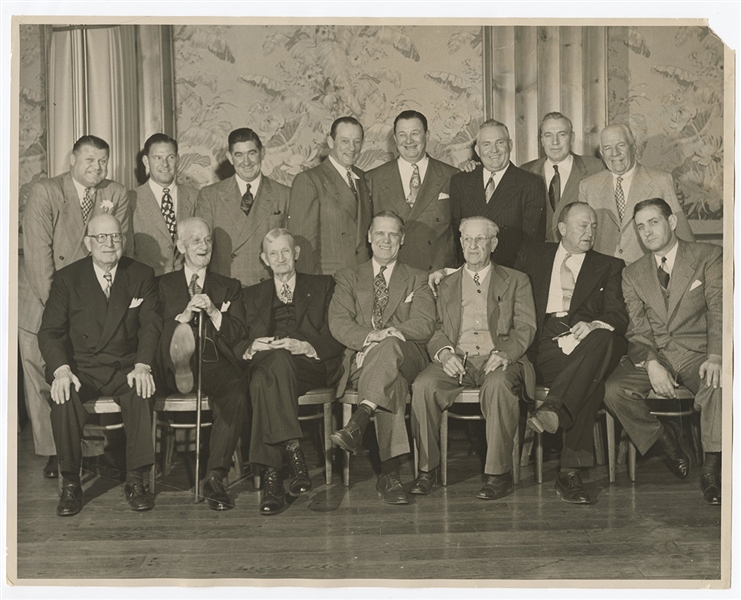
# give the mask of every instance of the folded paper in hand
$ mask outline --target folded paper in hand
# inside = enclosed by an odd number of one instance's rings
[[[557,338],[557,342],[562,351],[565,355],[569,355],[578,346],[579,342],[572,333],[571,334]]]

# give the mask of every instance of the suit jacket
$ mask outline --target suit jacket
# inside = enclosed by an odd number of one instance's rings
[[[39,348],[46,364],[47,378],[51,381],[54,371],[64,364],[69,365],[73,372],[83,371],[102,386],[118,371],[130,371],[136,363],[142,363],[153,367],[162,327],[162,316],[152,269],[127,257],[120,258],[108,301],[94,272],[92,258],[88,257],[74,263],[55,273],[38,336]]]
[[[362,170],[353,167],[353,172],[360,178],[355,180],[359,199],[357,202],[348,184],[327,157],[323,163],[296,176],[292,184],[289,211],[289,228],[302,250],[296,267],[300,272],[333,275],[337,269],[363,263],[370,258],[367,234],[372,215],[371,201]]]
[[[677,254],[670,280],[668,302],[665,302],[658,279],[656,263],[652,253],[647,254],[626,268],[623,274],[623,291],[630,321],[627,333],[629,358],[635,363],[657,359],[659,351],[672,342],[681,347],[692,351],[709,355],[722,355],[723,324],[722,319],[722,274],[723,270],[722,249],[716,245],[697,243],[689,243],[679,240]]]
[[[540,242],[545,241],[545,218],[546,196],[542,180],[538,176],[518,168],[511,163],[494,192],[490,202],[486,204],[483,177],[483,166],[479,165],[472,173],[461,172],[452,177],[450,187],[455,229],[457,231],[461,220],[466,217],[483,216],[495,222],[499,227],[498,244],[492,255],[492,262],[505,267],[512,267],[521,247]]]
[[[686,241],[694,241],[694,236],[681,206],[676,196],[672,176],[668,172],[651,169],[637,163],[626,204],[624,219],[621,226],[615,200],[612,174],[608,169],[582,180],[579,189],[579,201],[586,202],[597,212],[598,223],[594,247],[595,251],[623,259],[627,265],[639,259],[646,251],[639,237],[634,224],[633,209],[638,202],[652,198],[663,198],[671,207],[678,220],[676,232],[679,237]]]
[[[88,251],[83,242],[87,227],[83,220],[78,196],[71,174],[67,173],[40,181],[33,186],[25,205],[22,218],[24,257],[19,278],[19,326],[35,334],[41,325],[42,313],[49,294],[53,273],[87,256]],[[97,187],[95,202],[89,218],[106,213],[112,214],[118,218],[127,241],[124,251],[128,254],[132,248],[130,215],[127,195],[123,186],[113,181],[105,180]]]
[[[400,215],[405,221],[404,233],[405,239],[398,258],[405,264],[422,270],[433,271],[445,267],[453,267],[457,265],[458,258],[456,237],[458,233],[453,231],[452,224],[453,219],[450,196],[450,178],[457,173],[458,169],[430,157],[426,172],[413,207],[407,205],[397,160],[390,161],[366,173],[366,181],[370,192],[374,215],[385,210],[391,210]]]
[[[360,265],[339,270],[335,275],[336,287],[329,308],[329,327],[335,338],[346,347],[344,376],[338,388],[338,398],[342,395],[350,369],[350,361],[354,353],[363,349],[366,337],[374,330],[372,322],[374,298],[373,273],[372,260]],[[404,335],[407,342],[416,343],[423,351],[434,330],[435,310],[432,294],[427,284],[428,274],[397,261],[389,282],[389,300],[383,314],[381,328],[395,327]]]
[[[196,216],[203,218],[211,227],[214,244],[210,267],[213,272],[240,280],[244,287],[255,284],[271,277],[270,272],[260,260],[261,244],[266,233],[272,229],[286,227],[289,196],[290,192],[288,187],[274,181],[263,175],[262,180],[249,215],[245,215],[241,208],[241,196],[235,174],[229,178],[201,189],[197,199]]]
[[[600,159],[590,156],[582,156],[573,154],[573,166],[558,203],[554,210],[551,206],[548,196],[548,186],[545,176],[544,167],[547,157],[540,158],[521,165],[522,169],[540,176],[544,181],[546,193],[546,240],[560,242],[560,237],[558,233],[558,219],[563,208],[567,205],[577,201],[580,182],[587,177],[605,169],[604,165]]]
[[[344,346],[334,338],[330,332],[328,321],[328,312],[335,285],[331,276],[298,273],[293,298],[295,307],[296,325],[295,338],[310,343],[315,349],[320,361],[325,364],[327,375],[327,383],[330,385],[337,381],[341,375]],[[271,309],[276,296],[274,280],[270,279],[245,289],[243,295],[246,311],[247,333],[237,350],[238,356],[242,356],[257,337],[269,336]]]
[[[134,246],[133,258],[153,268],[157,276],[180,269],[183,265],[183,258],[171,237],[159,204],[152,191],[149,182],[145,183],[128,193],[132,217]],[[191,186],[178,184],[177,188],[178,198],[176,216],[177,222],[195,216],[198,191]]]

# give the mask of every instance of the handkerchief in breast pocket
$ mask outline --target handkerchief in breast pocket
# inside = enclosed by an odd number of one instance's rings
[[[441,200],[448,199],[450,198],[449,194],[443,192],[439,194],[438,199]]]
[[[231,303],[230,301],[224,301],[220,309],[220,312],[226,312],[228,309]]]
[[[143,298],[132,298],[129,308],[135,308],[139,306],[143,303]]]
[[[414,294],[414,291],[407,296],[407,297],[404,302],[407,303],[412,302]]]
[[[701,284],[702,286],[702,281],[698,280],[695,280],[692,284],[689,290],[690,291],[691,291],[700,286]]]

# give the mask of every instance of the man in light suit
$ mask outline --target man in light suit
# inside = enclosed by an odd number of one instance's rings
[[[601,160],[592,156],[580,156],[572,152],[574,136],[571,120],[559,112],[550,112],[543,117],[540,127],[540,141],[545,153],[544,157],[522,164],[521,168],[540,176],[544,181],[548,199],[546,206],[546,240],[555,242],[559,242],[558,231],[559,216],[562,209],[569,204],[577,201],[580,182],[587,177],[605,169]]]
[[[196,215],[206,221],[212,232],[213,240],[213,252],[210,268],[213,272],[239,280],[244,288],[270,278],[269,270],[257,260],[264,235],[271,229],[286,226],[290,189],[261,174],[261,165],[265,152],[259,137],[250,128],[240,128],[229,133],[227,157],[236,171],[232,177],[201,189],[197,200]]]
[[[579,201],[588,203],[597,212],[598,224],[594,248],[598,252],[620,258],[628,265],[642,257],[646,251],[636,230],[632,216],[637,203],[650,198],[662,198],[668,203],[677,221],[676,232],[680,239],[694,242],[694,236],[676,194],[671,174],[648,168],[636,162],[635,142],[630,128],[623,124],[613,124],[604,128],[600,135],[600,153],[608,169],[584,179],[579,186]]]
[[[438,485],[440,460],[439,431],[442,413],[451,406],[464,387],[480,386],[481,409],[486,421],[487,449],[485,463],[486,482],[476,496],[483,500],[498,499],[512,493],[514,486],[512,470],[513,441],[519,422],[519,400],[527,381],[532,396],[534,383],[533,368],[525,354],[535,335],[535,316],[530,282],[522,273],[492,263],[491,255],[497,244],[498,226],[482,216],[463,219],[460,227],[461,239],[466,264],[441,282],[437,298],[437,322],[427,350],[434,361],[414,381],[412,401],[412,428],[419,450],[419,475],[410,492],[416,494],[430,494]]]
[[[231,459],[241,434],[247,405],[247,381],[234,349],[246,335],[245,314],[240,281],[209,271],[213,245],[210,229],[202,219],[195,217],[178,222],[178,250],[184,258],[183,268],[158,277],[159,298],[163,308],[164,326],[158,352],[159,378],[163,383],[162,387],[171,392],[190,393],[194,385],[193,373],[197,369],[194,330],[197,326],[196,315],[204,319],[203,358],[201,368],[201,390],[208,395],[214,410],[214,418],[210,436],[209,456],[203,490],[211,510],[222,511],[232,509],[234,505],[227,492],[224,480],[231,466]]]
[[[329,310],[329,326],[334,337],[346,347],[344,377],[338,387],[338,397],[343,394],[346,384],[355,386],[358,391],[359,405],[348,424],[331,436],[332,441],[348,452],[356,453],[361,448],[363,433],[374,414],[381,462],[381,475],[376,486],[379,496],[387,504],[408,504],[408,498],[401,482],[399,471],[399,457],[410,452],[404,416],[410,384],[429,362],[424,348],[434,330],[435,317],[433,297],[427,285],[428,274],[397,261],[400,248],[404,241],[402,218],[392,212],[381,212],[373,218],[368,235],[374,257],[364,264],[339,270],[335,275],[336,286]]]
[[[690,476],[691,461],[679,443],[680,431],[675,422],[659,423],[644,400],[651,390],[661,397],[674,398],[678,384],[684,385],[695,395],[694,406],[701,414],[701,438],[704,455],[700,484],[705,502],[716,505],[721,503],[720,463],[722,416],[722,368],[723,314],[722,249],[715,245],[685,242],[676,236],[677,218],[666,201],[658,198],[641,201],[635,206],[633,217],[642,242],[650,252],[626,268],[623,275],[623,291],[630,320],[627,334],[628,354],[606,382],[605,405],[616,415],[642,455],[657,442],[666,454],[666,463],[671,472],[681,480]]]
[[[127,257],[122,257],[125,240],[119,222],[112,214],[102,214],[90,220],[84,242],[91,254],[55,273],[38,336],[40,350],[46,363],[47,377],[51,384],[50,400],[52,424],[63,484],[57,511],[58,516],[71,516],[81,512],[83,495],[79,475],[82,457],[81,439],[84,425],[88,418],[83,402],[102,396],[113,396],[120,407],[126,434],[126,482],[124,494],[131,510],[142,511],[152,509],[152,503],[143,482],[143,476],[154,462],[150,407],[147,401],[155,391],[152,369],[162,328],[162,318],[152,269]]]
[[[320,165],[298,174],[292,183],[289,212],[289,227],[301,249],[297,268],[299,272],[332,275],[340,268],[353,266],[366,262],[371,256],[365,239],[372,214],[370,197],[364,178],[364,172],[354,165],[360,155],[363,142],[363,127],[354,117],[341,117],[333,122],[327,140],[330,150],[329,156]]]
[[[22,219],[23,239],[23,256],[19,271],[19,343],[23,367],[26,403],[34,434],[35,453],[50,457],[43,471],[45,477],[54,478],[59,474],[49,412],[49,388],[45,380],[44,363],[38,347],[37,335],[55,271],[73,263],[89,254],[84,241],[88,221],[97,215],[110,214],[117,217],[125,237],[129,237],[131,232],[128,198],[123,185],[106,179],[109,156],[109,146],[103,139],[87,134],[76,141],[70,156],[70,172],[34,184],[25,206]]]
[[[272,269],[273,278],[244,290],[248,332],[237,351],[248,363],[250,399],[253,411],[250,462],[266,467],[264,489],[259,509],[261,514],[274,515],[285,509],[285,494],[281,469],[286,462],[290,475],[289,492],[292,497],[311,491],[312,484],[299,442],[302,434],[298,416],[298,398],[310,390],[333,385],[341,376],[344,347],[331,336],[328,323],[328,310],[334,287],[332,276],[297,273],[294,265],[301,250],[287,229],[274,229],[264,237],[261,258]]]
[[[525,247],[545,240],[545,216],[546,198],[542,180],[537,176],[514,166],[510,161],[512,143],[506,125],[494,120],[487,120],[482,124],[478,133],[475,149],[483,164],[471,172],[458,173],[451,178],[450,190],[454,227],[458,228],[463,217],[484,216],[499,226],[499,241],[492,257],[493,263],[511,268],[521,247]]]
[[[195,215],[196,203],[198,191],[191,186],[177,184],[176,180],[178,159],[178,148],[177,141],[162,133],[156,133],[148,138],[144,144],[142,160],[150,179],[137,188],[128,192],[132,216],[134,245],[133,258],[153,268],[156,276],[182,268],[183,257],[177,248],[177,223]]]
[[[404,110],[394,120],[394,138],[399,154],[398,160],[388,162],[366,173],[366,180],[370,192],[374,214],[388,210],[394,211],[405,220],[405,242],[400,251],[399,260],[412,267],[428,271],[457,266],[458,256],[452,221],[450,193],[450,178],[457,173],[458,169],[430,157],[425,153],[429,135],[427,120],[423,114],[413,110]]]
[[[626,345],[623,336],[629,321],[622,294],[623,261],[592,251],[597,220],[594,210],[584,203],[575,202],[568,205],[560,212],[558,229],[561,239],[559,244],[549,243],[533,247],[517,266],[529,276],[532,284],[539,333],[528,354],[535,367],[537,381],[550,389],[544,403],[528,418],[527,425],[537,432],[555,433],[559,425],[564,431],[564,442],[561,454],[561,467],[556,479],[556,489],[560,498],[567,503],[590,504],[590,499],[580,478],[580,470],[593,466],[593,425],[604,395],[604,381],[625,353]]]

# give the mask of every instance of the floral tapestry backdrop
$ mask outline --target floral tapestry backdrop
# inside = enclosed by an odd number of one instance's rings
[[[257,132],[267,150],[262,172],[289,186],[297,172],[315,166],[328,151],[326,139],[332,120],[348,114],[357,117],[365,127],[365,144],[356,166],[366,170],[393,159],[395,149],[391,135],[394,116],[404,109],[417,109],[427,116],[431,133],[428,151],[433,157],[456,166],[471,156],[474,137],[483,118],[481,27],[369,26],[334,26],[312,25],[278,26],[202,26],[180,25],[174,27],[177,127],[180,150],[180,179],[199,187],[219,180],[223,174],[229,131],[238,127],[248,126]]]
[[[611,27],[608,54],[609,82],[609,122],[629,122],[637,142],[639,160],[647,166],[665,170],[673,174],[678,195],[695,233],[720,233],[723,214],[723,143],[724,45],[707,27]]]

